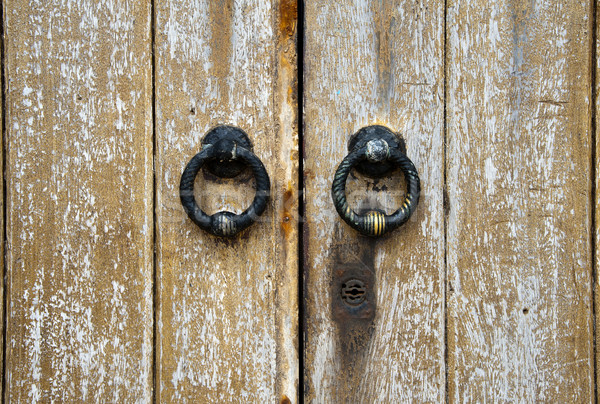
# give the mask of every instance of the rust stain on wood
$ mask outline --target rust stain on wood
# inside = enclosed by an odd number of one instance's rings
[[[298,18],[298,10],[297,6],[298,2],[295,0],[281,0],[279,4],[279,14],[280,18],[279,23],[279,30],[282,35],[289,37],[294,37],[296,33],[296,30]]]
[[[292,187],[292,183],[290,182],[282,196],[282,200],[283,208],[281,216],[281,226],[285,239],[289,239],[290,234],[295,230],[293,226],[295,224],[297,224],[297,220],[294,220],[298,213],[292,209],[297,207],[297,201]],[[274,197],[279,198],[279,196],[277,195]]]

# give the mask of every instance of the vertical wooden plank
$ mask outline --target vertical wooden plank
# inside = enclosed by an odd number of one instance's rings
[[[449,200],[448,233],[448,314],[449,399],[458,402],[592,402],[594,386],[593,373],[590,226],[590,92],[590,3],[579,0],[557,1],[545,0],[523,2],[510,0],[476,1],[449,0],[447,13],[448,41],[447,51],[448,93],[447,111],[448,139],[447,177]]]
[[[443,83],[444,1],[384,1],[347,0],[334,2],[313,0],[305,2],[305,132],[304,142],[306,198],[305,237],[305,292],[306,306],[305,357],[306,402],[444,402],[445,392],[444,341],[443,127]],[[340,220],[332,203],[330,190],[335,170],[346,154],[348,140],[359,128],[371,124],[381,124],[401,133],[406,142],[408,155],[416,165],[422,180],[422,198],[416,213],[404,227],[380,239],[365,239]],[[389,178],[374,180],[354,173],[348,181],[349,200],[354,208],[379,207],[390,213],[399,208],[404,196],[404,182],[398,171]],[[357,270],[374,280],[375,314],[373,321],[338,316],[332,307],[340,300],[340,290],[333,288],[341,275]]]
[[[297,331],[297,199],[298,153],[295,37],[296,1],[230,0],[217,2],[208,0],[163,0],[156,3],[157,207],[158,332],[156,373],[158,402],[297,402],[298,376]],[[264,163],[271,179],[272,197],[264,216],[241,235],[229,240],[219,239],[202,231],[186,217],[179,200],[179,180],[185,165],[200,149],[201,139],[210,128],[221,124],[235,125],[246,131],[254,144],[254,152]],[[196,181],[196,197],[209,215],[225,209],[239,214],[249,205],[254,195],[253,182],[248,172],[233,180],[220,179],[201,171]]]
[[[3,346],[0,350],[0,363],[3,364],[0,370],[0,380],[4,380],[5,369],[4,362],[5,349],[4,351],[6,333],[5,320],[6,298],[5,293],[5,276],[6,272],[5,265],[5,213],[5,195],[4,191],[5,185],[4,178],[5,172],[4,167],[5,155],[4,144],[6,131],[4,125],[5,121],[4,112],[4,104],[5,106],[4,96],[0,96],[0,107],[2,111],[0,114],[0,125],[2,137],[2,143],[0,147],[0,167],[2,167],[2,171],[0,174],[0,260],[0,272],[2,276],[0,283],[0,296],[2,296],[2,308],[0,311],[0,335],[2,335]],[[4,95],[4,83],[5,73],[4,68],[5,46],[4,42],[0,40],[1,53],[1,59],[2,68],[0,68],[0,83],[2,83],[2,90]],[[4,397],[4,386],[0,384],[0,397]]]
[[[600,114],[600,100],[598,96],[600,92],[600,59],[598,56],[600,53],[600,43],[597,38],[600,34],[600,25],[598,25],[600,8],[597,0],[593,0],[592,6],[592,10],[595,14],[591,20],[590,29],[595,35],[594,40],[592,44],[595,48],[592,53],[594,66],[595,80],[592,84],[596,88],[592,100],[595,104],[594,117],[592,129],[595,130],[595,144],[591,146],[595,148],[595,153],[591,155],[594,159],[591,162],[595,178],[590,178],[594,183],[592,188],[594,192],[592,195],[595,204],[594,209],[593,227],[591,234],[591,241],[595,255],[594,287],[595,299],[595,323],[594,327],[595,333],[595,350],[596,402],[600,399],[600,393],[598,389],[600,381],[600,356],[598,352],[600,341],[600,330],[597,329],[600,322],[600,279],[599,275],[600,261],[600,196],[599,192],[600,186],[600,137],[598,121]]]
[[[8,0],[4,3],[7,92],[7,278],[8,309],[7,316],[6,400],[12,402],[147,402],[151,401],[152,323],[152,127],[150,1],[106,0],[20,1]]]

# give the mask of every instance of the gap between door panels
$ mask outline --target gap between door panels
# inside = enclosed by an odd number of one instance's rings
[[[444,251],[443,255],[444,293],[443,307],[444,319],[444,372],[445,402],[449,404],[449,382],[448,359],[448,312],[447,307],[448,285],[448,249],[447,245],[448,235],[447,231],[448,225],[448,207],[449,205],[447,185],[447,141],[448,137],[447,118],[447,83],[448,69],[447,44],[448,40],[447,33],[447,17],[448,1],[444,0],[443,27],[443,115],[443,150],[442,154],[443,211],[443,239]]]
[[[151,0],[150,4],[151,12],[150,20],[151,32],[151,62],[152,100],[152,161],[153,209],[152,228],[153,257],[152,278],[153,284],[152,293],[153,309],[152,342],[153,349],[151,369],[152,373],[151,377],[152,385],[152,397],[153,403],[157,403],[157,375],[158,341],[158,331],[157,327],[158,321],[158,290],[157,249],[156,245],[157,241],[157,220],[158,198],[157,191],[158,189],[156,171],[157,147],[157,135],[156,131],[157,125],[157,117],[156,112],[157,108],[156,87],[156,10],[155,4],[156,0]]]
[[[4,404],[6,395],[6,364],[7,342],[7,309],[8,305],[7,284],[7,264],[6,260],[7,256],[7,248],[6,244],[7,236],[7,184],[6,180],[7,140],[7,123],[5,63],[5,45],[4,2],[0,0],[0,59],[1,67],[0,71],[2,91],[1,90],[2,118],[2,191],[3,196],[2,215],[3,226],[2,233],[2,292],[3,290],[2,321],[3,326],[2,335],[2,377],[1,386],[2,390],[1,401]]]
[[[596,291],[597,285],[596,281],[597,271],[597,244],[598,236],[596,235],[597,223],[596,210],[598,207],[596,193],[597,183],[596,185],[597,171],[596,165],[597,159],[597,139],[596,130],[597,126],[596,115],[597,110],[596,71],[598,65],[597,60],[597,14],[598,10],[596,0],[590,0],[590,7],[590,79],[589,77],[591,111],[590,128],[591,135],[590,170],[590,219],[590,223],[591,229],[590,233],[591,277],[591,294],[593,335],[592,340],[593,354],[592,358],[594,395],[594,403],[598,403],[598,387],[597,383],[598,377],[597,361],[598,357],[597,348],[597,332]]]

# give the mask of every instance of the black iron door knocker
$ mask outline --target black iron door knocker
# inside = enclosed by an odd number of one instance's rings
[[[181,177],[180,186],[180,199],[185,211],[192,221],[202,229],[214,235],[230,237],[237,234],[251,225],[265,210],[270,194],[270,180],[265,168],[261,161],[251,150],[251,143],[245,132],[238,128],[231,126],[219,126],[212,129],[207,133],[202,142],[202,150],[192,158],[186,167]],[[212,215],[207,215],[197,204],[194,195],[194,182],[197,174],[203,166],[219,177],[231,178],[239,175],[245,166],[250,166],[256,181],[256,192],[253,202],[244,212],[238,215],[227,211],[218,212]]]

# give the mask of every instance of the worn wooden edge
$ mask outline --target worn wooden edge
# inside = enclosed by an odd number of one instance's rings
[[[5,41],[0,39],[0,111],[0,188],[0,295],[2,298],[2,305],[0,311],[0,330],[2,345],[0,352],[0,396],[3,400],[7,400],[4,394],[5,380],[5,358],[7,345],[7,341],[5,321],[7,306],[7,297],[5,285],[6,281],[5,240],[7,230],[6,227],[6,214],[5,171],[6,137],[5,118],[5,96],[6,92],[5,85]],[[4,13],[4,3],[1,6],[2,13]],[[4,35],[4,28],[2,28],[1,34]],[[4,27],[3,21],[0,22]]]
[[[598,123],[600,118],[600,80],[600,48],[600,26],[598,22],[600,18],[600,2],[596,0],[590,0],[590,21],[589,25],[590,39],[590,55],[595,58],[590,60],[590,127],[593,132],[592,139],[596,142],[591,145],[593,151],[590,155],[590,168],[595,177],[590,176],[590,195],[591,199],[590,220],[590,250],[594,253],[592,267],[592,282],[593,304],[594,344],[593,348],[596,403],[600,398],[600,332],[599,328],[600,322],[600,223],[600,134],[600,127]]]
[[[300,219],[299,208],[302,191],[299,187],[299,162],[300,156],[299,145],[298,86],[298,57],[297,53],[298,27],[298,2],[294,0],[279,0],[276,19],[278,27],[277,60],[277,81],[275,97],[280,108],[278,115],[278,137],[282,140],[280,152],[283,172],[281,176],[286,183],[284,193],[274,196],[281,199],[280,231],[284,246],[283,267],[275,297],[276,301],[275,307],[281,308],[276,313],[276,320],[279,344],[278,351],[277,396],[282,404],[292,404],[301,402],[302,387],[299,383],[300,364],[299,343],[299,281],[299,238],[298,231]]]

